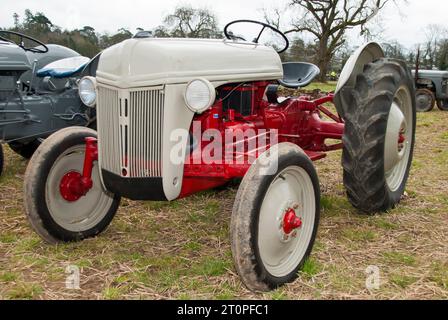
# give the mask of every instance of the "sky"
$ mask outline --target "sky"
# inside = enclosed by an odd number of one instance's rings
[[[271,8],[274,2],[277,7],[286,4],[288,0],[269,1],[265,0],[192,0],[185,1],[181,0],[80,0],[72,1],[50,0],[0,0],[0,27],[8,27],[14,25],[12,16],[15,11],[22,16],[25,9],[30,8],[33,12],[41,11],[55,24],[63,28],[72,29],[81,28],[86,25],[94,27],[98,31],[112,33],[124,26],[133,32],[138,27],[150,30],[162,23],[163,16],[172,12],[176,6],[188,3],[196,7],[207,7],[217,14],[221,27],[232,20],[244,18],[261,20],[262,16],[262,8]],[[381,24],[384,30],[382,34],[382,40],[397,40],[407,48],[411,48],[416,44],[425,41],[425,26],[432,24],[448,25],[448,0],[408,0],[407,4],[401,6],[399,11],[394,5],[389,5],[384,9],[381,19]],[[350,32],[350,40],[355,45],[360,45],[356,32]],[[289,22],[288,13],[285,13],[285,22]]]

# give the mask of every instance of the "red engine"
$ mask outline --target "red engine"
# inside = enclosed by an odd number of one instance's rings
[[[190,130],[190,135],[187,160],[184,169],[184,178],[181,197],[222,185],[235,178],[243,177],[253,162],[272,145],[282,142],[290,142],[298,145],[305,151],[312,160],[319,160],[326,156],[325,152],[342,148],[342,143],[331,145],[326,144],[327,139],[341,139],[344,131],[344,125],[340,117],[328,110],[323,104],[333,102],[333,95],[329,94],[321,97],[314,97],[310,95],[302,95],[292,98],[278,98],[278,86],[270,82],[262,81],[227,85],[217,88],[217,99],[213,107],[200,115],[196,115]],[[332,121],[322,120],[325,116]]]

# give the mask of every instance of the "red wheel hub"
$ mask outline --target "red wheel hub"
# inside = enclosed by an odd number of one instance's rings
[[[65,174],[62,179],[60,183],[60,191],[61,195],[65,200],[70,202],[74,202],[78,200],[85,195],[92,189],[93,185],[92,177],[92,173],[94,162],[98,160],[98,155],[97,142],[96,138],[88,137],[85,140],[86,144],[83,171],[83,173],[81,174],[75,171],[71,171]]]
[[[302,220],[298,217],[297,217],[296,213],[293,209],[289,209],[286,213],[283,219],[283,230],[286,235],[290,234],[295,230],[301,227],[302,225]]]
[[[398,144],[403,144],[406,140],[406,138],[404,134],[402,133],[400,133],[398,142],[400,143]]]
[[[60,186],[60,191],[61,195],[65,200],[70,202],[74,202],[78,200],[82,197],[86,195],[93,186],[92,180],[84,178],[81,174],[77,172],[71,171],[64,175],[61,181]]]

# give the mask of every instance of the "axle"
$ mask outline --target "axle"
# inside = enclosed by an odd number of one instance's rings
[[[92,189],[93,185],[92,177],[92,173],[94,162],[98,160],[98,156],[97,139],[95,138],[89,137],[85,139],[86,144],[85,151],[83,171],[82,174],[75,171],[71,171],[64,175],[61,181],[60,186],[60,191],[61,195],[66,201],[71,202],[76,202],[82,197],[86,195]]]

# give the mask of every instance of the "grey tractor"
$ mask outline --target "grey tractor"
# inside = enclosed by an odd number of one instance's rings
[[[38,147],[43,139],[63,128],[70,126],[85,126],[94,127],[96,117],[95,110],[87,106],[81,101],[78,90],[78,80],[85,75],[95,76],[99,56],[92,59],[80,56],[77,52],[60,45],[45,44],[38,40],[26,35],[16,32],[0,30],[0,142],[8,144],[12,150],[25,158],[30,158]],[[3,171],[4,159],[3,148],[0,143],[0,175]]]
[[[437,105],[440,110],[448,111],[448,71],[430,70],[417,70],[412,71],[415,78],[416,88],[416,106],[418,112],[427,112],[432,110]]]

